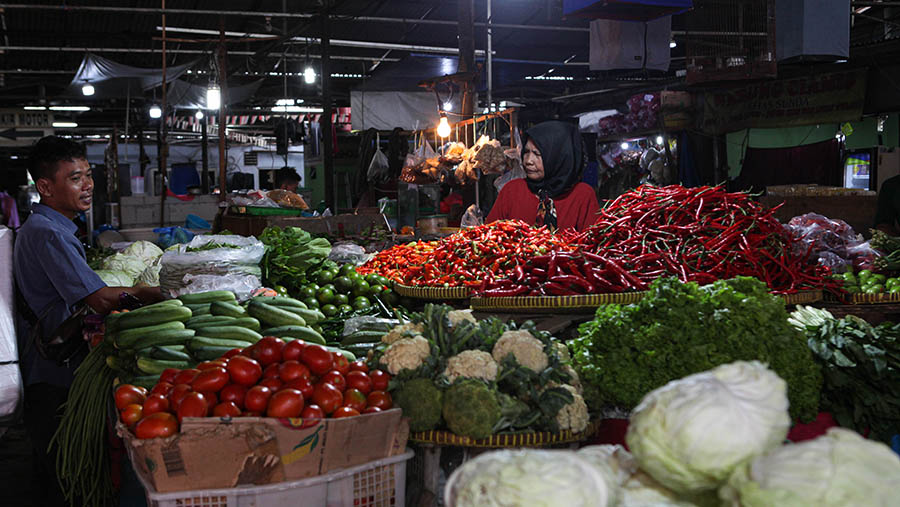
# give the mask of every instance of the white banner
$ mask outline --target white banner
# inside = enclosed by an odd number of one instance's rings
[[[351,118],[353,130],[365,130],[371,128],[379,130],[391,130],[397,127],[407,130],[414,130],[435,127],[439,120],[439,106],[442,110],[446,105],[439,105],[436,95],[432,92],[372,91],[373,92],[351,91]],[[459,97],[454,97],[451,101],[449,111],[459,113]],[[451,114],[447,116],[452,124],[461,119]]]

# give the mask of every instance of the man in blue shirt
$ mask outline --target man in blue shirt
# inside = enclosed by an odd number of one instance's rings
[[[83,145],[55,136],[48,136],[37,142],[32,150],[29,171],[41,197],[40,203],[33,206],[32,213],[17,233],[14,249],[14,273],[17,286],[27,306],[40,322],[42,332],[48,336],[80,306],[85,304],[97,313],[104,314],[118,307],[121,292],[128,292],[147,304],[163,298],[158,288],[138,288],[108,287],[87,264],[83,246],[75,235],[77,228],[73,221],[76,214],[91,209],[93,185],[92,176]],[[20,362],[25,385],[25,425],[34,446],[36,490],[42,495],[37,505],[60,505],[64,504],[55,473],[55,453],[47,449],[61,417],[60,407],[66,398],[77,367],[84,358],[84,352],[61,364],[41,356],[29,339],[30,330],[20,310],[19,329]]]

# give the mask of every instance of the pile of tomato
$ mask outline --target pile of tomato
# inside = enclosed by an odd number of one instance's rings
[[[115,390],[115,399],[121,421],[132,429],[139,439],[167,437],[176,433],[184,417],[261,417],[317,419],[350,417],[390,409],[394,405],[387,389],[390,375],[378,369],[370,370],[364,361],[349,362],[342,354],[332,352],[322,346],[297,340],[286,343],[279,338],[268,336],[246,349],[233,349],[219,359],[200,363],[196,368],[183,370],[168,369],[162,372],[159,382],[149,392],[140,387],[124,383]]]

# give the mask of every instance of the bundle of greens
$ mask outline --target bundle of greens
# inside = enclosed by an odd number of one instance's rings
[[[900,237],[893,237],[880,230],[870,229],[872,236],[870,242],[870,246],[882,253],[882,256],[875,259],[872,265],[880,271],[895,271],[900,270]]]
[[[791,314],[794,325],[806,332],[808,344],[823,367],[824,383],[822,394],[823,409],[830,411],[841,426],[852,428],[861,433],[871,432],[872,437],[886,442],[900,430],[900,324],[887,322],[874,326],[850,314],[842,319],[835,319],[829,312],[807,308],[800,308]]]
[[[800,333],[788,324],[788,317],[781,299],[768,293],[765,283],[754,278],[740,277],[701,287],[695,283],[682,283],[673,278],[659,279],[652,284],[648,294],[639,303],[628,305],[607,305],[598,309],[595,319],[581,325],[579,338],[569,343],[575,367],[585,385],[585,398],[591,408],[598,411],[606,407],[631,409],[649,392],[673,380],[739,360],[758,360],[765,363],[787,382],[791,416],[805,422],[816,417],[822,378],[820,370]]]
[[[309,232],[297,227],[286,227],[270,226],[265,229],[258,239],[266,246],[266,253],[262,261],[263,281],[266,286],[273,287],[278,285],[286,287],[291,293],[296,292],[300,287],[308,282],[307,273],[315,271],[327,258],[331,250],[331,245],[327,239],[319,238],[313,239]]]

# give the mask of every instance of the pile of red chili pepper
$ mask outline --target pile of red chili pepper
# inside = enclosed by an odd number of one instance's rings
[[[567,246],[562,239],[545,228],[535,228],[519,220],[501,221],[464,229],[435,243],[414,243],[399,245],[376,254],[374,258],[356,270],[363,274],[374,272],[409,286],[448,287],[467,287],[483,290],[506,287],[523,278],[525,267],[544,257],[548,259],[551,252],[573,250],[573,246]]]
[[[793,239],[773,215],[777,208],[766,209],[746,193],[728,193],[721,187],[688,188],[674,185],[665,187],[642,186],[620,196],[603,209],[596,224],[574,239],[586,253],[599,254],[607,263],[607,269],[617,270],[620,266],[631,277],[623,275],[618,282],[627,290],[640,290],[657,277],[674,276],[685,282],[692,281],[704,284],[737,276],[751,276],[764,280],[774,293],[792,293],[806,289],[833,288],[827,268],[808,263],[809,251],[800,256],[792,252]]]

